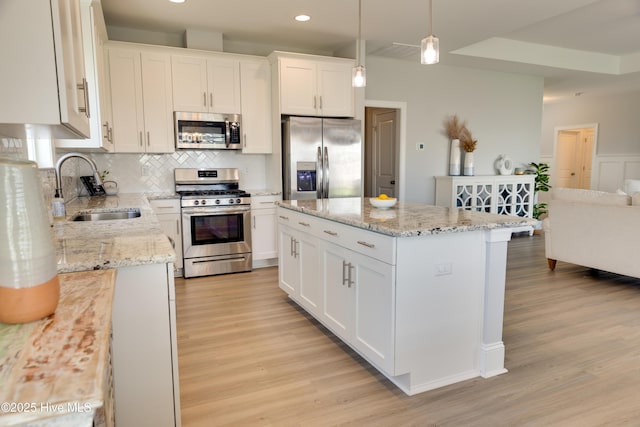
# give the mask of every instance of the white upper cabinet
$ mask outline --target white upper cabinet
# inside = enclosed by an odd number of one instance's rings
[[[91,137],[87,139],[55,139],[56,148],[84,151],[93,151],[110,152],[114,150],[113,142],[111,136],[111,124],[108,91],[104,55],[104,43],[107,39],[107,35],[102,10],[99,4],[92,4],[92,0],[81,0],[81,12],[83,40],[85,63],[85,71],[90,105],[90,131]]]
[[[240,78],[240,61],[232,58],[208,58],[204,56],[194,56],[172,55],[171,60],[171,65],[173,80],[173,111],[228,113],[241,114]]]
[[[84,63],[79,0],[3,0],[0,16],[0,42],[2,57],[2,66],[0,70],[0,91],[2,98],[0,105],[0,134],[22,138],[27,136],[25,124],[34,124],[28,128],[34,137],[85,138],[90,136],[89,116],[90,112]]]
[[[353,60],[321,57],[310,57],[306,54],[301,57],[277,57],[279,74],[278,79],[280,102],[280,114],[334,117],[353,117],[355,104],[354,97],[354,90],[351,84],[351,75],[354,64]]]
[[[243,59],[240,64],[242,116],[243,142],[242,153],[259,153],[264,154],[272,153],[271,81],[270,68],[267,60],[247,60]]]
[[[113,139],[116,152],[124,152],[171,153],[175,151],[174,143],[170,54],[166,53],[114,45],[108,47],[108,52],[113,128]]]

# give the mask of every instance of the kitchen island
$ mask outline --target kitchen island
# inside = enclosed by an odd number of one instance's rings
[[[150,195],[125,193],[114,196],[80,197],[66,204],[67,220],[55,221],[52,228],[57,255],[58,273],[110,269],[117,269],[112,322],[112,354],[115,395],[115,420],[117,425],[180,426],[180,409],[175,301],[174,266],[176,254],[149,203]],[[77,214],[131,211],[140,211],[140,216],[135,218],[94,221],[70,221]]]
[[[278,205],[278,228],[280,259],[279,286],[296,302],[368,361],[407,394],[411,395],[478,376],[489,377],[505,373],[502,331],[507,244],[511,237],[511,228],[532,224],[532,219],[401,202],[391,209],[374,209],[366,198],[283,201]]]

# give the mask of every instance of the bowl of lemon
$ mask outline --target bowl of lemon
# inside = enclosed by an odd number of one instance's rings
[[[389,196],[383,193],[377,197],[373,197],[369,199],[371,204],[372,205],[377,208],[383,209],[387,209],[393,207],[396,203],[398,199]]]

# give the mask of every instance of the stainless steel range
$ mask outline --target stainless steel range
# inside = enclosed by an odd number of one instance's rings
[[[181,195],[181,206],[183,237],[184,273],[185,278],[247,271],[251,270],[252,261],[251,246],[251,232],[250,195],[239,188],[239,171],[234,168],[175,168],[175,191]]]

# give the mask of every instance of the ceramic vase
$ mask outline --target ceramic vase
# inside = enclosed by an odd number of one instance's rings
[[[464,161],[463,175],[468,176],[473,176],[474,174],[474,153],[472,152],[465,152]]]
[[[449,175],[456,176],[460,175],[461,167],[461,158],[460,139],[452,139],[451,142],[450,154],[449,165]]]
[[[60,288],[58,278],[54,243],[47,210],[43,198],[36,162],[0,157],[0,273],[0,323],[24,323],[40,319],[54,313],[58,304]]]

